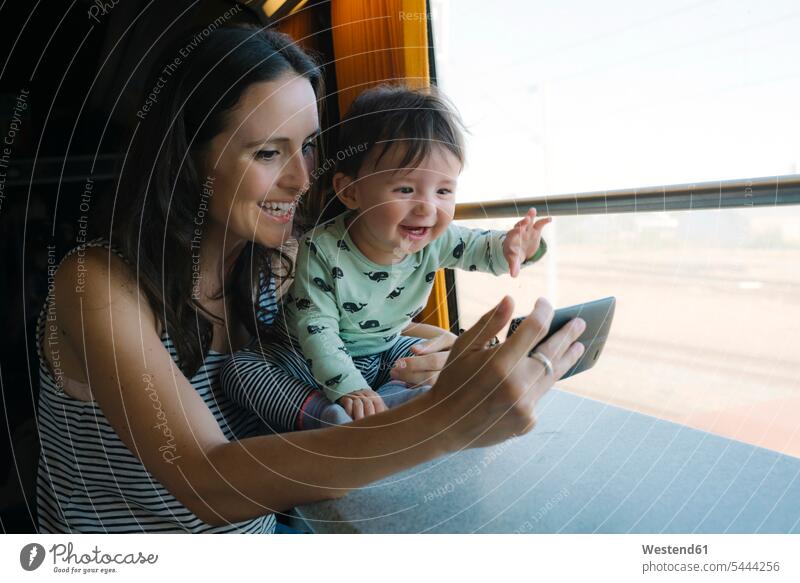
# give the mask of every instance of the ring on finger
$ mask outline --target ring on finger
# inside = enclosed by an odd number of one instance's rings
[[[550,359],[541,352],[536,352],[530,353],[530,356],[540,362],[544,366],[546,375],[553,375],[554,371],[552,363]]]

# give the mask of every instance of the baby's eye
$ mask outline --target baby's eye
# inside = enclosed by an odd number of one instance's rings
[[[404,194],[409,194],[413,193],[413,189],[412,187],[404,186],[400,186],[402,187],[395,188],[393,192],[398,192]]]
[[[255,153],[255,158],[258,160],[262,160],[264,161],[271,160],[280,153],[274,150],[260,150]]]
[[[453,194],[453,191],[449,189],[443,188],[444,189],[439,189],[437,192],[437,194],[441,195],[446,196]]]

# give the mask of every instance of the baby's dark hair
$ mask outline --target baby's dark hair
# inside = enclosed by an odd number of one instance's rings
[[[358,95],[340,123],[336,170],[354,179],[367,158],[376,147],[380,149],[374,161],[376,165],[391,146],[402,143],[409,146],[398,168],[415,167],[439,145],[453,153],[463,166],[465,160],[464,149],[464,125],[459,115],[447,98],[434,87],[422,89],[412,89],[407,87],[382,85],[365,91]]]

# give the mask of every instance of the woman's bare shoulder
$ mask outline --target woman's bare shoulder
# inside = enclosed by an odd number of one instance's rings
[[[96,315],[107,314],[111,311],[138,312],[143,324],[156,327],[156,319],[147,301],[138,284],[134,269],[119,256],[103,247],[87,247],[71,254],[62,261],[54,276],[54,294],[55,308],[59,321],[59,326],[68,328],[81,321],[74,317],[77,311],[84,318],[91,318]]]

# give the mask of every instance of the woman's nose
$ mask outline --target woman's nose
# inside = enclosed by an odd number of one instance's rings
[[[305,192],[310,187],[309,176],[309,169],[305,158],[299,150],[288,160],[281,173],[279,184],[280,187],[293,190],[299,193]]]

